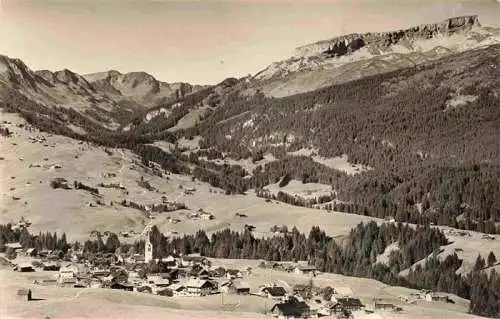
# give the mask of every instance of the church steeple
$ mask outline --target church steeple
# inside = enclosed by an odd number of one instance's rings
[[[146,235],[145,250],[145,263],[148,263],[153,260],[153,245],[151,241],[150,231],[148,231]]]

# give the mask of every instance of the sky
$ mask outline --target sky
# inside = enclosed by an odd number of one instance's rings
[[[31,69],[60,70],[66,68],[81,74],[106,71],[112,69],[123,72],[140,71],[148,72],[160,80],[168,82],[182,81],[198,84],[210,84],[219,82],[228,77],[238,77],[256,73],[275,61],[291,56],[295,48],[302,45],[348,33],[386,31],[425,23],[438,22],[448,17],[469,14],[478,14],[481,24],[500,27],[500,0],[305,0],[233,0],[229,1],[201,0],[196,1],[94,0],[0,0],[0,54],[22,59]]]

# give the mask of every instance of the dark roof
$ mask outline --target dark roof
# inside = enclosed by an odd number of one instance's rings
[[[239,290],[243,290],[250,289],[250,285],[248,283],[240,281],[234,281],[232,284],[233,288]]]
[[[359,299],[355,298],[340,298],[338,299],[337,300],[338,304],[339,304],[343,307],[362,307],[361,301]]]
[[[299,270],[304,271],[312,271],[316,270],[316,267],[312,265],[299,265],[298,268]]]
[[[184,256],[182,257],[183,261],[187,261],[200,262],[204,261],[208,258],[201,256]]]
[[[264,290],[268,292],[271,296],[285,296],[286,294],[286,290],[282,287],[266,287]]]
[[[302,301],[303,302],[288,302],[276,304],[271,310],[273,313],[276,308],[285,316],[297,316],[297,317],[302,315],[310,310],[309,306],[306,303]]]
[[[27,295],[32,292],[31,291],[30,289],[20,289],[18,290],[17,291],[17,295],[21,295],[19,296],[24,295],[22,296]]]

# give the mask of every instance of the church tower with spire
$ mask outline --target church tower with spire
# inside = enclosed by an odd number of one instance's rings
[[[148,263],[153,260],[153,245],[151,241],[150,231],[148,231],[146,235],[145,250],[145,263]]]

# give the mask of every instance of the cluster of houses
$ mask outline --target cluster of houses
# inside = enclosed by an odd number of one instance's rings
[[[424,290],[426,289],[422,290],[417,293],[412,293],[408,295],[400,295],[399,299],[408,303],[412,303],[418,300],[424,300],[430,302],[436,302],[453,303],[453,301],[448,295],[440,293],[437,293],[430,290]]]
[[[325,300],[320,294],[316,294],[306,297],[302,295],[300,290],[306,286],[301,285],[295,286],[292,293],[288,294],[284,288],[279,286],[261,287],[261,294],[278,302],[270,309],[271,314],[278,318],[315,318],[323,316],[335,316],[338,318],[349,318],[353,312],[365,310],[365,307],[359,299],[351,297],[335,292],[332,296],[330,300]]]
[[[273,270],[286,272],[293,273],[315,276],[319,273],[315,266],[304,263],[281,262],[262,262],[260,266],[262,268],[272,269]]]
[[[188,219],[196,219],[207,220],[211,220],[215,219],[215,216],[212,214],[203,210],[201,207],[197,212],[190,212],[187,216]]]
[[[10,226],[13,231],[15,230],[19,230],[30,227],[32,223],[24,218],[23,216],[18,222]]]
[[[215,294],[253,295],[270,300],[269,313],[278,318],[316,318],[320,316],[335,316],[339,318],[348,318],[356,311],[372,312],[379,310],[401,311],[402,309],[390,303],[375,299],[372,306],[365,307],[359,299],[353,297],[352,291],[341,287],[331,288],[331,296],[326,300],[321,288],[311,285],[295,285],[293,289],[274,283],[253,287],[246,281],[252,274],[252,268],[236,269],[213,265],[208,258],[197,254],[185,255],[173,254],[165,258],[153,259],[153,244],[149,240],[145,242],[145,253],[128,256],[112,253],[99,253],[84,257],[81,251],[70,251],[63,257],[59,251],[37,251],[33,248],[25,249],[20,244],[12,243],[7,244],[21,255],[37,258],[30,264],[14,264],[13,270],[22,272],[45,271],[54,273],[53,279],[40,279],[34,284],[76,288],[97,288],[114,289],[159,295],[169,297],[202,297]],[[311,278],[319,273],[314,266],[298,263],[264,263],[261,267],[307,275]],[[422,298],[436,301],[441,297],[429,291],[421,293]],[[21,295],[30,300],[31,292],[23,291]]]
[[[62,253],[55,251],[45,251],[37,252],[35,248],[25,249],[18,243],[10,243],[6,245],[17,251],[19,255],[40,258],[30,263],[12,264],[12,270],[20,272],[47,271],[56,272],[53,280],[44,280],[36,283],[41,284],[52,284],[62,287],[85,288],[106,288],[149,293],[167,296],[199,297],[222,292],[226,293],[243,294],[249,293],[250,289],[249,285],[243,281],[243,277],[250,274],[251,269],[232,269],[212,266],[208,259],[199,255],[183,255],[169,256],[155,261],[167,267],[163,272],[152,273],[148,267],[149,263],[153,261],[151,243],[147,242],[145,254],[135,254],[131,256],[123,256],[112,253],[95,254],[91,257],[84,258],[81,252],[71,251],[66,256],[70,255],[70,260],[63,260]]]

